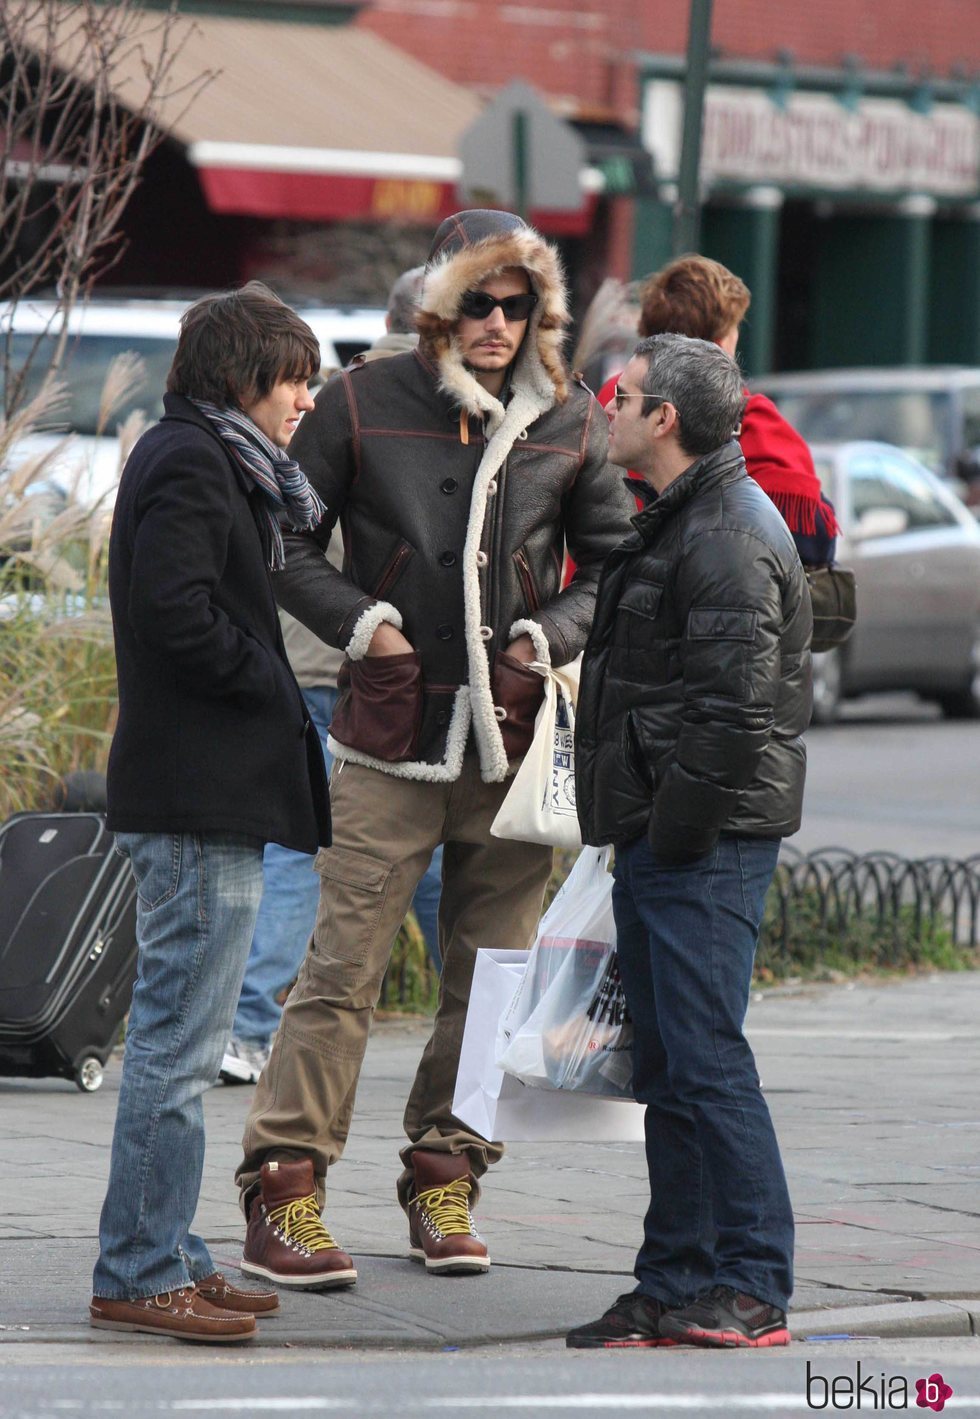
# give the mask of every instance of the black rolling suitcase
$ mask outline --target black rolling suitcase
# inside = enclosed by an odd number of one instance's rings
[[[17,814],[0,827],[0,1075],[73,1078],[81,1090],[92,1091],[101,1085],[103,1068],[129,1004],[136,972],[136,888],[129,862],[113,851],[113,840],[100,813]]]

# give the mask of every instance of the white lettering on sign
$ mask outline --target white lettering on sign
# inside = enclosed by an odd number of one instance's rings
[[[702,144],[702,180],[796,184],[833,190],[854,189],[975,197],[980,189],[980,117],[961,104],[937,103],[926,113],[917,113],[900,100],[864,97],[852,111],[831,95],[793,92],[781,108],[764,89],[712,84],[706,94]],[[683,108],[683,88],[673,81],[649,81],[644,93],[643,142],[654,155],[660,177],[676,178],[679,166]]]

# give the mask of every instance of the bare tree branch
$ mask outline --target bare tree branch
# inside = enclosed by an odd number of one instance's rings
[[[59,295],[58,313],[42,349],[57,369],[64,355],[70,309],[115,262],[122,250],[121,220],[151,154],[214,75],[189,68],[183,58],[197,28],[178,14],[176,2],[164,12],[146,12],[136,0],[0,0],[0,304],[5,303],[0,328],[0,373],[3,377],[2,413],[9,415],[26,393],[26,367],[14,372],[11,361],[11,315],[18,301],[42,287],[53,287]]]

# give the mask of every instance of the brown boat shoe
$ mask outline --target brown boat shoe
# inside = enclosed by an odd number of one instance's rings
[[[173,1339],[209,1342],[237,1342],[251,1339],[256,1333],[255,1315],[226,1311],[201,1298],[195,1286],[186,1287],[131,1301],[93,1297],[90,1305],[90,1324],[95,1328],[162,1335]]]
[[[272,1288],[258,1289],[248,1289],[231,1284],[219,1270],[195,1284],[198,1294],[212,1305],[228,1311],[265,1316],[278,1313],[280,1309],[278,1292]]]

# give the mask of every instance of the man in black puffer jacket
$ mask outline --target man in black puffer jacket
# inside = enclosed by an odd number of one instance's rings
[[[805,772],[804,730],[809,720],[811,611],[805,577],[791,536],[778,510],[750,477],[735,437],[744,398],[739,367],[714,343],[664,334],[640,342],[616,389],[610,460],[643,474],[646,505],[633,520],[635,530],[606,560],[585,657],[577,715],[577,797],[585,842],[616,845],[614,902],[621,974],[635,1026],[634,1090],[646,1107],[646,1132],[651,1201],[635,1269],[638,1285],[596,1321],[569,1333],[570,1347],[674,1344],[765,1346],[789,1343],[785,1310],[792,1291],[793,1218],[777,1143],[749,1047],[742,1032],[760,920],[782,837],[799,828]]]

